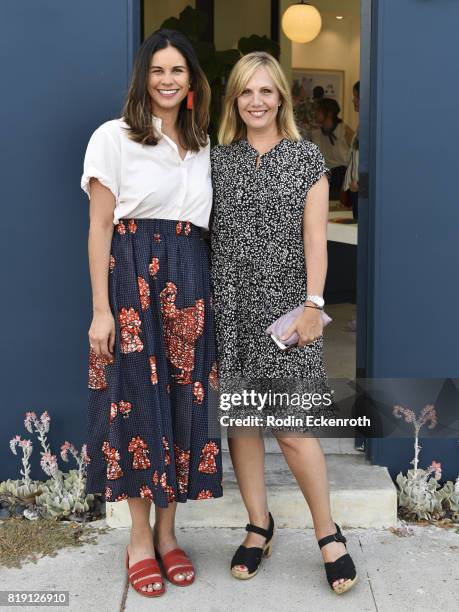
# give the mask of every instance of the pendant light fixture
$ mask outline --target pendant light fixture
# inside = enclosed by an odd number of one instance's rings
[[[322,25],[322,21],[321,16],[317,8],[303,1],[290,6],[283,15],[282,20],[282,28],[286,36],[291,40],[295,42],[302,43],[310,42],[316,38],[320,32]]]

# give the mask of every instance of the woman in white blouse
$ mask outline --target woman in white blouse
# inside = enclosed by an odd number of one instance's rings
[[[220,438],[209,413],[208,402],[217,380],[213,314],[211,309],[208,247],[200,232],[208,229],[212,200],[208,135],[210,88],[190,43],[182,33],[162,29],[147,38],[138,52],[122,117],[102,124],[91,136],[86,153],[81,186],[90,198],[89,258],[93,300],[93,318],[90,328],[89,383],[87,492],[102,493],[109,502],[128,501],[132,522],[130,541],[125,554],[130,584],[141,594],[155,597],[165,592],[161,568],[169,581],[183,587],[193,583],[195,575],[192,563],[177,542],[174,531],[176,503],[222,496]],[[149,519],[151,503],[155,503],[155,525],[152,533]]]

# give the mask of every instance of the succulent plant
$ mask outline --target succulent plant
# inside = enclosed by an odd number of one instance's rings
[[[445,498],[446,504],[448,508],[453,514],[454,520],[459,520],[459,475],[455,483],[449,481],[444,485],[443,489],[445,493]]]
[[[91,509],[94,504],[94,495],[85,493],[86,473],[86,466],[90,462],[86,449],[86,444],[82,445],[81,453],[77,451],[73,444],[67,441],[62,445],[60,454],[63,461],[68,462],[70,455],[75,460],[78,469],[72,469],[65,473],[59,469],[57,456],[53,454],[47,439],[49,431],[51,418],[46,410],[39,418],[34,412],[27,412],[24,421],[24,425],[29,432],[37,435],[42,449],[40,463],[43,470],[50,478],[45,482],[31,480],[30,476],[31,468],[29,460],[33,450],[32,441],[23,439],[17,434],[10,442],[10,449],[17,456],[19,448],[22,452],[22,480],[8,480],[0,483],[0,501],[19,515],[23,515],[30,520],[36,519],[39,515],[43,516],[63,518],[68,516],[80,520],[83,515]]]
[[[426,424],[430,430],[438,424],[437,414],[434,405],[426,404],[418,416],[413,410],[399,405],[393,406],[393,413],[396,418],[402,419],[413,426],[414,432],[414,457],[411,463],[415,469],[409,469],[405,477],[401,472],[397,476],[396,481],[399,488],[398,495],[398,503],[408,517],[414,519],[423,519],[440,518],[446,513],[442,503],[448,496],[448,489],[439,485],[442,473],[442,464],[434,460],[426,470],[418,469],[420,449],[419,438],[420,431]]]
[[[15,498],[20,502],[27,505],[28,504],[35,503],[36,498],[42,491],[43,482],[30,480],[26,483],[22,480],[15,480],[9,479],[0,483],[0,495],[4,495],[6,497]]]
[[[82,513],[89,510],[89,503],[86,498],[82,501],[78,500],[70,493],[63,495],[58,492],[55,494],[44,492],[39,499],[39,507],[43,515],[49,517],[67,517],[74,513]]]
[[[446,496],[445,488],[440,488],[438,480],[432,476],[432,467],[427,470],[417,469],[408,470],[406,477],[401,473],[398,474],[396,481],[399,488],[398,496],[399,506],[403,508],[408,517],[412,518],[428,520],[441,515],[443,510],[442,503]]]
[[[419,416],[412,410],[399,405],[393,405],[393,413],[396,418],[404,419],[404,421],[412,425],[414,430],[414,446],[415,454],[412,463],[415,471],[417,470],[419,461],[419,454],[422,447],[419,444],[419,434],[421,429],[426,425],[431,429],[435,428],[438,422],[435,406],[427,403],[422,410]]]
[[[94,499],[94,494],[85,494],[85,480],[82,484],[77,470],[71,470],[67,473],[62,473],[63,486],[61,486],[55,478],[51,478],[44,483],[42,487],[43,491],[41,495],[37,497],[36,502],[38,507],[44,516],[57,517],[67,517],[73,514],[81,514],[88,511],[92,507]]]

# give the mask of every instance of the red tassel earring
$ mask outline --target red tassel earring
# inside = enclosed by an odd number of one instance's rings
[[[194,107],[194,92],[191,90],[190,90],[187,95],[187,108],[188,110],[192,110]]]

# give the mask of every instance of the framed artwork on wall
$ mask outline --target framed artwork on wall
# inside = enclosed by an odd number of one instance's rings
[[[299,68],[292,68],[292,93],[300,94],[303,98],[308,97],[312,99],[312,92],[315,87],[322,87],[324,91],[324,97],[332,98],[336,100],[342,109],[344,102],[344,82],[345,72],[342,70],[330,70]]]
[[[344,91],[345,71],[341,70],[310,69],[308,68],[292,68],[292,84],[291,89],[294,109],[297,122],[299,127],[306,132],[310,129],[313,122],[313,112],[312,105],[314,88],[319,87],[323,88],[323,97],[334,98],[340,106],[342,115],[344,103]]]

